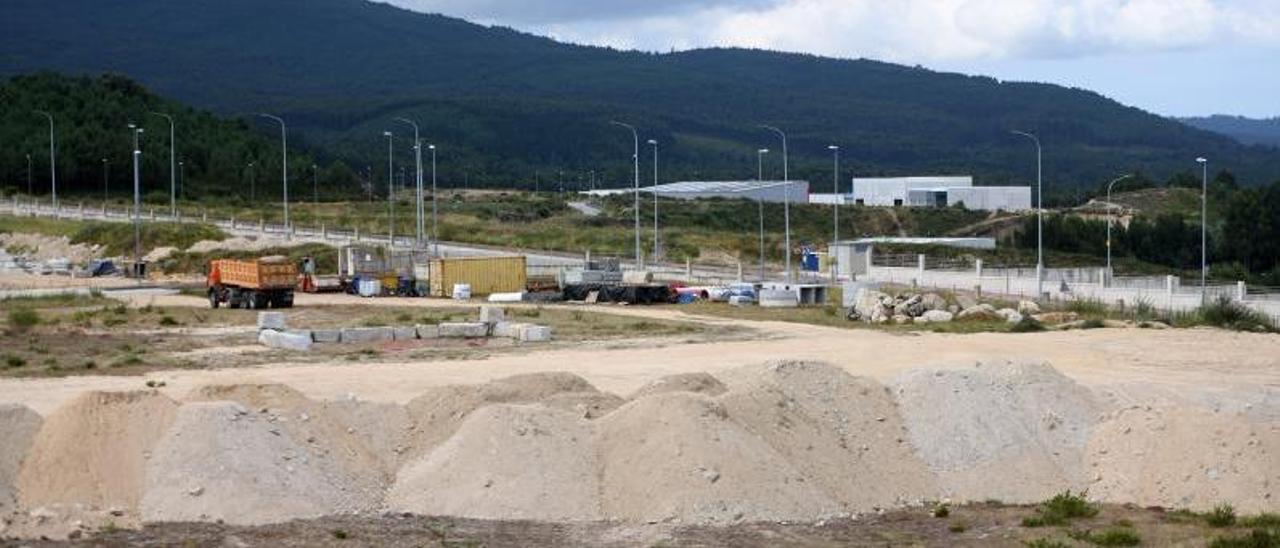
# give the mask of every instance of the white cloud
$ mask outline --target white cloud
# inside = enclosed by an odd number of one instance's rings
[[[846,57],[868,57],[906,63],[923,63],[972,59],[1065,58],[1112,53],[1141,53],[1235,45],[1280,45],[1280,0],[651,0],[625,0],[590,2],[582,0],[392,0],[402,6],[508,25],[572,42],[661,51],[712,46],[743,46]]]

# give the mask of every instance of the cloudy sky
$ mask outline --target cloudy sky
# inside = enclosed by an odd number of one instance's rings
[[[743,46],[853,58],[864,57],[942,70],[988,75],[1003,79],[1044,81],[1095,90],[1122,102],[1167,115],[1236,114],[1257,117],[1280,116],[1280,0],[388,0],[393,4],[420,11],[442,13],[482,23],[508,26],[570,42],[661,52],[709,46]]]

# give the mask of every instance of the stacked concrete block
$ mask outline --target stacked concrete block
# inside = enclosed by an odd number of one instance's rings
[[[416,328],[418,338],[423,339],[435,339],[440,337],[440,330],[438,325],[418,325]]]
[[[312,340],[309,333],[282,332],[271,329],[262,329],[259,334],[259,343],[269,347],[297,351],[310,351]]]
[[[515,338],[519,338],[520,329],[527,326],[529,324],[502,321],[493,325],[492,335],[496,337]]]
[[[551,328],[547,326],[529,325],[525,325],[519,331],[519,341],[524,342],[547,342],[552,340],[552,333]]]
[[[332,329],[330,330],[312,330],[311,334],[313,342],[318,343],[337,343],[341,342],[341,331],[336,329]]]
[[[341,332],[341,341],[345,343],[358,343],[388,341],[394,340],[394,331],[388,327],[366,327],[362,328],[344,328]]]
[[[496,324],[505,320],[505,313],[503,308],[498,306],[482,306],[480,310],[480,322],[486,324],[491,325]]]
[[[415,327],[392,327],[393,334],[393,338],[395,341],[414,340],[418,339],[417,330]]]
[[[259,312],[257,319],[257,326],[259,330],[270,329],[268,330],[282,331],[286,329],[285,315],[281,312]]]
[[[476,322],[474,323],[442,323],[438,326],[439,330],[439,336],[443,338],[482,338],[488,336],[488,324]]]
[[[794,308],[799,306],[798,297],[795,291],[783,290],[760,290],[759,303],[761,307],[770,308]]]

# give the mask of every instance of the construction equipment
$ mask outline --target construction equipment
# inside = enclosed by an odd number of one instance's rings
[[[211,308],[218,308],[221,303],[227,303],[229,308],[263,309],[268,308],[288,308],[293,306],[294,293],[299,281],[298,268],[285,257],[272,256],[249,261],[225,259],[211,261],[206,286]]]

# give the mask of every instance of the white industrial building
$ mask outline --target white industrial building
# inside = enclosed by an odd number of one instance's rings
[[[972,176],[938,176],[927,177],[853,178],[853,195],[834,197],[826,195],[813,201],[823,203],[833,203],[875,206],[946,207],[962,203],[967,209],[993,211],[997,210],[1016,211],[1031,209],[1031,187],[1019,187],[974,186]]]
[[[651,195],[656,189],[660,197],[682,199],[721,198],[782,203],[789,196],[792,203],[809,203],[809,183],[805,181],[704,181],[701,182],[680,182],[639,188],[641,193]],[[632,193],[636,190],[629,188],[616,188],[584,192],[584,194],[596,196],[606,196]]]

